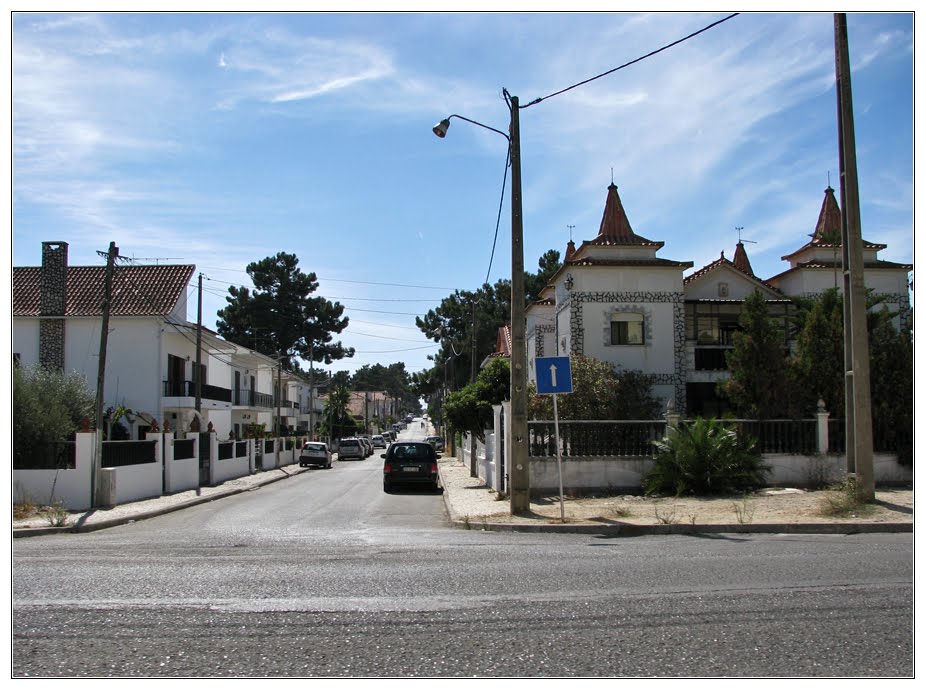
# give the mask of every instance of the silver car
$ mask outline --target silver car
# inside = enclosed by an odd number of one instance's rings
[[[346,438],[340,440],[338,446],[338,459],[341,460],[352,458],[363,460],[367,456],[365,448],[361,440],[357,438]]]

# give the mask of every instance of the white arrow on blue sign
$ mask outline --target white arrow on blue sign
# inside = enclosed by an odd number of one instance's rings
[[[569,357],[538,357],[535,361],[537,388],[538,394],[559,394],[572,392],[572,385],[570,361]]]

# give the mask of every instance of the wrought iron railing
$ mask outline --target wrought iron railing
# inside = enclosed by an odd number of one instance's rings
[[[771,420],[750,420],[736,419],[734,420],[722,420],[726,423],[735,424],[738,435],[746,435],[756,439],[756,448],[761,453],[791,453],[807,455],[818,453],[817,424],[816,419],[794,420],[785,419]]]
[[[563,457],[584,457],[595,456],[618,457],[652,457],[655,453],[653,442],[665,436],[665,420],[633,420],[581,421],[569,420],[558,423]],[[552,457],[556,455],[554,421],[528,421],[529,455],[535,457]]]
[[[180,381],[168,380],[163,382],[164,397],[190,397],[195,398],[196,394],[196,383],[193,381]],[[232,391],[229,389],[207,384],[201,385],[201,395],[202,399],[220,402],[232,402]]]

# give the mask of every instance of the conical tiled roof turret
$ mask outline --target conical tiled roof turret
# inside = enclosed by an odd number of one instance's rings
[[[635,234],[631,227],[618,194],[616,185],[612,182],[609,186],[607,198],[598,236],[588,244],[595,245],[646,245],[662,247],[663,243],[649,240]]]
[[[825,195],[815,230],[811,240],[813,244],[833,244],[842,245],[842,222],[841,213],[832,187],[828,186],[825,191]]]
[[[740,271],[752,277],[756,277],[752,269],[742,241],[737,243],[734,258],[732,264]]]
[[[567,246],[564,258],[564,263],[569,261],[574,255],[576,250],[574,242],[570,239]]]

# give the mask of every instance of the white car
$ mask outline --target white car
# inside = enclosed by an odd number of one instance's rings
[[[354,458],[362,460],[367,457],[366,450],[361,440],[357,438],[346,438],[339,441],[338,448],[338,460],[344,460],[350,458]]]
[[[308,466],[327,468],[331,468],[331,455],[325,443],[321,442],[306,442],[303,446],[300,452],[299,463],[299,467],[310,467]]]
[[[374,435],[371,440],[374,448],[387,448],[387,443],[384,436],[380,435]]]

